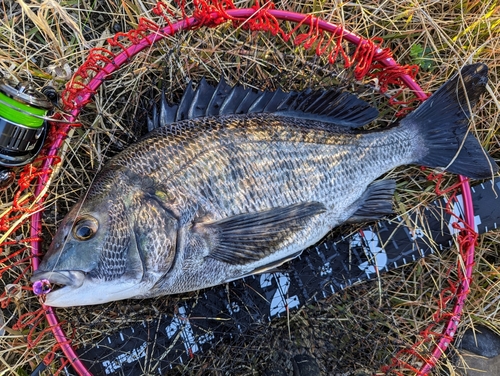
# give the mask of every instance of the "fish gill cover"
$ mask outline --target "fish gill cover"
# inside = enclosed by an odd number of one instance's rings
[[[48,191],[45,236],[47,243],[55,225],[90,182],[99,165],[137,137],[145,120],[147,100],[140,105],[140,98],[159,96],[164,80],[170,89],[166,94],[173,103],[190,79],[199,82],[204,75],[215,81],[224,76],[232,83],[244,83],[261,89],[279,86],[288,89],[342,85],[366,98],[383,113],[381,126],[390,120],[394,112],[384,98],[365,85],[378,85],[377,80],[355,83],[352,70],[343,70],[343,60],[330,66],[325,55],[315,57],[314,51],[297,49],[270,36],[232,29],[223,25],[218,29],[182,34],[160,43],[120,70],[120,80],[108,80],[99,90],[93,103],[85,108],[79,119],[84,126],[76,131],[67,149],[66,164]],[[286,365],[286,352],[269,351],[273,348],[284,348],[290,353],[308,350],[314,354],[325,372],[339,372],[387,364],[394,353],[419,342],[406,333],[416,336],[435,318],[432,314],[443,299],[436,299],[454,267],[456,257],[443,254],[383,277],[371,284],[360,285],[289,314],[289,319],[274,320],[232,340],[211,342],[208,351],[172,364],[178,374],[224,371],[235,374],[254,374],[276,359]],[[444,21],[450,13],[456,17],[456,29],[445,29],[450,35],[439,40],[431,55],[437,63],[418,80],[426,84],[426,91],[433,91],[458,68],[452,62],[458,57],[464,61],[476,45],[485,45],[474,58],[490,65],[492,82],[497,82],[498,67],[494,53],[495,41],[486,25],[495,20],[494,3],[468,4],[461,8],[455,5],[424,4],[418,9],[410,9],[395,2],[384,8],[366,2],[361,5],[345,5],[335,10],[324,4],[294,4],[292,9],[327,15],[346,28],[371,37],[382,36],[402,61],[412,63],[409,45],[437,43],[435,36],[443,36]],[[58,8],[54,2],[44,3],[39,9],[20,1],[7,10],[4,15],[8,21],[12,14],[20,14],[32,31],[30,43],[25,45],[15,38],[3,40],[9,61],[19,61],[18,65],[2,69],[38,77],[40,82],[51,79],[61,88],[89,45],[100,45],[99,38],[136,26],[140,9],[151,9],[153,5],[138,2],[121,5],[99,4],[92,8],[76,9],[70,3]],[[55,344],[43,322],[43,315],[36,300],[28,291],[29,231],[25,225],[10,235],[3,250],[7,260],[2,276],[7,334],[1,338],[8,350],[1,353],[9,372],[32,372],[45,356],[51,374],[63,363],[49,362],[54,354],[59,357],[61,353],[49,351]],[[120,339],[120,333],[136,324],[170,333],[180,343],[191,340],[181,331],[166,331],[156,320],[166,314],[168,325],[182,325],[189,312],[182,308],[187,299],[201,296],[196,293],[148,302],[150,306],[114,304],[96,309],[57,310],[63,328],[77,348],[87,348],[112,335]],[[497,294],[493,282],[496,274],[495,235],[483,237],[480,251],[477,295],[468,309],[480,317],[495,322],[494,304]],[[402,174],[396,204],[399,214],[434,200],[433,186],[416,167],[388,174]],[[475,126],[483,142],[494,154],[498,152],[494,121],[498,108],[490,97],[482,98]],[[139,345],[107,359],[114,364],[127,364],[135,358],[142,359],[144,349]],[[21,176],[25,195],[19,194],[17,202],[26,203],[29,197],[31,171],[27,168]],[[25,35],[24,24],[8,24],[13,35]],[[357,228],[338,229],[337,234],[355,234]],[[3,200],[8,207],[14,192],[7,191]],[[41,46],[46,40],[52,55],[45,55]],[[353,56],[354,47],[345,43],[348,56]],[[413,36],[402,35],[402,30],[416,30]],[[17,217],[7,227],[15,229]],[[89,20],[76,25],[73,19]],[[22,56],[34,56],[34,60],[26,60]],[[432,22],[424,17],[433,14]],[[62,38],[51,38],[59,32]],[[112,351],[121,352],[114,344]],[[449,367],[446,361],[440,367]]]

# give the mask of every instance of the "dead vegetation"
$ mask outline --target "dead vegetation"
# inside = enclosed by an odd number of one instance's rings
[[[377,105],[382,115],[377,123],[382,126],[394,120],[395,110],[387,104],[387,98],[375,91],[375,81],[355,82],[351,70],[343,68],[341,62],[329,65],[325,58],[265,33],[257,34],[223,25],[215,29],[203,29],[179,34],[155,45],[132,60],[101,86],[92,103],[87,106],[79,118],[83,127],[75,129],[67,146],[67,154],[56,179],[51,183],[44,216],[44,238],[48,243],[60,220],[87,186],[102,163],[145,133],[145,114],[158,97],[162,86],[167,88],[168,99],[175,101],[191,79],[197,83],[203,76],[214,83],[223,76],[231,83],[242,83],[262,89],[280,87],[285,90],[341,85]],[[171,373],[187,375],[259,375],[271,364],[290,369],[290,355],[306,351],[315,356],[325,374],[354,375],[354,371],[378,372],[397,351],[418,342],[420,332],[432,322],[440,290],[447,286],[448,272],[457,264],[457,250],[452,250],[380,276],[380,280],[355,286],[317,304],[310,304],[284,318],[259,327],[233,341],[221,343]],[[463,65],[472,62],[484,62],[490,67],[490,83],[473,120],[473,131],[494,157],[499,158],[500,96],[500,7],[496,1],[380,1],[325,2],[313,0],[289,1],[276,1],[276,8],[312,13],[367,38],[381,37],[383,46],[391,48],[399,64],[420,64],[418,81],[425,91],[432,92]],[[86,57],[89,48],[107,45],[106,39],[116,33],[137,27],[140,16],[159,20],[151,12],[155,2],[142,0],[78,2],[73,0],[15,1],[3,0],[0,4],[0,71],[4,76],[33,81],[38,87],[50,85],[60,91]],[[0,374],[30,375],[55,343],[52,335],[42,335],[35,347],[27,345],[34,335],[42,333],[46,326],[42,319],[18,330],[13,326],[22,316],[41,307],[30,291],[22,290],[1,312],[5,323],[0,336]],[[499,232],[493,230],[479,239],[473,282],[458,334],[479,323],[500,333]],[[97,341],[112,330],[161,313],[151,307],[172,308],[166,299],[141,308],[134,303],[114,303],[107,307],[60,309],[57,313],[67,333],[72,333],[76,345]],[[391,172],[399,181],[395,207],[402,212],[418,204],[434,200],[433,186],[423,189],[419,181],[426,175],[415,166]],[[1,263],[0,293],[23,273],[19,285],[30,286],[26,260],[14,267]],[[435,374],[458,375],[451,357],[445,356],[435,369]],[[13,189],[0,194],[0,211],[11,205]],[[30,227],[26,224],[9,236],[10,240],[27,236]],[[21,245],[2,248],[0,259],[20,249]],[[43,372],[51,375],[59,366],[58,359]],[[245,7],[253,5],[241,0],[236,6]]]

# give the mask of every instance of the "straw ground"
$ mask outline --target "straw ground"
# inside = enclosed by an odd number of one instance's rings
[[[374,125],[383,126],[393,121],[395,110],[388,106],[386,97],[376,91],[377,81],[355,82],[351,70],[343,68],[341,62],[329,65],[325,58],[267,34],[250,33],[223,25],[215,30],[200,30],[177,35],[141,54],[103,85],[80,117],[82,127],[75,130],[65,148],[65,159],[49,188],[46,206],[44,238],[47,244],[64,215],[89,184],[102,163],[145,133],[145,115],[164,84],[168,89],[168,99],[175,101],[190,80],[198,81],[204,76],[213,83],[223,76],[231,83],[241,83],[262,89],[281,88],[285,90],[340,85],[358,94],[378,107],[382,118]],[[259,375],[272,365],[291,370],[290,357],[296,353],[309,352],[316,358],[324,374],[350,375],[361,371],[372,373],[389,363],[396,352],[417,342],[421,331],[432,322],[440,291],[448,285],[449,273],[457,264],[457,250],[452,249],[382,276],[378,280],[352,287],[328,299],[306,306],[284,318],[256,328],[243,337],[217,344],[208,352],[173,370],[172,374],[195,375]],[[500,6],[494,1],[382,1],[325,2],[312,0],[290,1],[276,1],[276,8],[312,13],[367,38],[380,37],[401,64],[421,65],[418,81],[426,91],[432,92],[464,64],[470,62],[485,62],[491,70],[488,91],[479,104],[472,130],[496,159],[500,157],[498,138],[500,109]],[[86,57],[89,47],[106,46],[106,39],[115,33],[136,28],[140,17],[156,18],[150,13],[155,2],[136,0],[113,2],[42,1],[34,2],[19,0],[0,2],[0,71],[4,76],[33,81],[38,87],[50,85],[60,91]],[[34,347],[29,341],[46,328],[42,321],[35,326],[15,327],[21,316],[39,309],[39,302],[28,290],[10,291],[12,302],[1,311],[5,322],[0,339],[0,374],[29,375],[50,351],[55,342],[51,336],[43,334]],[[154,301],[114,303],[106,306],[56,310],[67,333],[73,333],[75,345],[90,344],[109,332],[137,321],[156,317],[163,310],[172,310],[176,297]],[[499,297],[500,233],[493,231],[479,238],[472,288],[457,336],[480,323],[500,333]],[[426,173],[415,167],[405,167],[388,173],[399,180],[394,208],[400,213],[435,199],[433,183],[425,180]],[[23,272],[23,263],[12,267],[5,260],[0,286],[1,292]],[[452,356],[446,356],[436,367],[435,374],[461,374]],[[2,211],[11,205],[13,193],[12,188],[0,195]],[[20,239],[29,233],[28,225],[22,225],[8,239]],[[2,248],[1,259],[17,250],[16,246]],[[52,374],[60,364],[57,359],[43,373]],[[29,273],[18,284],[28,287]],[[335,232],[352,232],[356,229],[343,227]],[[253,5],[238,1],[237,7]]]

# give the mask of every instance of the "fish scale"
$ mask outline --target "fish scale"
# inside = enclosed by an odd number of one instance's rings
[[[196,124],[196,128],[190,124],[178,123],[188,129],[182,133],[181,140],[190,139],[191,148],[179,147],[172,148],[172,136],[176,131],[162,129],[156,136],[161,136],[164,143],[154,139],[153,143],[142,145],[145,150],[135,159],[129,156],[134,150],[112,161],[112,165],[121,165],[152,179],[161,185],[178,187],[185,196],[202,197],[215,204],[218,198],[227,196],[231,198],[230,204],[218,208],[222,215],[234,215],[250,210],[261,210],[270,206],[277,198],[282,205],[294,203],[284,198],[289,194],[282,188],[285,183],[293,182],[294,195],[304,201],[310,200],[313,193],[325,201],[352,187],[343,182],[351,182],[355,174],[343,165],[340,169],[330,166],[339,166],[341,161],[347,166],[354,165],[358,166],[356,173],[361,175],[356,183],[361,191],[380,174],[380,170],[386,171],[398,165],[412,162],[410,135],[407,131],[389,132],[382,138],[366,134],[333,133],[333,130],[321,130],[321,124],[300,128],[301,122],[294,119],[275,120],[255,115],[229,119],[224,129],[221,124],[212,125],[213,118]],[[160,153],[165,158],[175,160],[176,168],[170,168],[169,163],[164,163],[153,169],[157,159],[155,153]],[[200,194],[207,191],[204,175],[210,171],[212,198]],[[292,168],[282,169],[275,167],[276,161],[289,161]],[[359,141],[346,150],[346,145],[353,135],[361,140],[363,135],[363,144]],[[372,151],[364,156],[359,150]],[[246,186],[245,190],[237,189],[238,185]],[[272,148],[267,152],[261,149],[266,147]],[[261,125],[266,121],[271,124]],[[364,158],[370,159],[366,164]]]
[[[120,226],[124,224],[115,217],[119,215],[125,210],[121,205],[121,203],[117,203],[111,207],[109,214],[113,222],[111,222],[117,226],[113,226],[104,241],[103,247],[103,252],[98,265],[96,276],[103,276],[107,280],[111,280],[123,274],[126,268],[126,258],[123,257],[123,250],[127,247],[128,237],[123,235],[129,230],[126,226]]]
[[[416,110],[388,129],[369,131],[356,129],[373,119],[375,110],[354,95],[336,90],[283,93],[255,92],[239,87],[232,88],[222,82],[215,88],[202,81],[197,89],[189,88],[178,107],[161,105],[162,118],[152,117],[164,125],[111,159],[103,168],[86,194],[64,219],[32,280],[46,279],[65,285],[46,295],[46,305],[59,306],[94,304],[129,298],[141,298],[180,293],[212,286],[275,268],[298,255],[306,248],[318,242],[334,227],[345,222],[376,220],[392,213],[392,197],[396,185],[394,180],[375,180],[395,167],[412,163],[441,168],[473,178],[487,178],[499,168],[468,130],[469,112],[485,89],[488,69],[483,63],[463,67],[460,74],[451,79]],[[235,114],[243,108],[252,113]],[[177,119],[177,123],[169,124],[167,119]]]

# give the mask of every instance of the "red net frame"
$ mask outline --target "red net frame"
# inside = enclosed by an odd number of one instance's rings
[[[416,101],[424,101],[427,97],[415,80],[417,69],[413,66],[401,66],[393,59],[390,50],[381,47],[381,40],[370,40],[362,38],[338,26],[311,15],[277,10],[272,2],[261,6],[258,2],[251,8],[237,9],[230,0],[193,0],[194,11],[189,17],[185,12],[184,3],[180,4],[182,15],[181,20],[175,21],[175,16],[164,3],[159,2],[152,12],[162,17],[167,26],[162,27],[148,19],[141,19],[138,27],[126,33],[118,33],[108,41],[110,49],[96,48],[91,50],[86,60],[71,79],[62,95],[66,115],[58,114],[50,131],[46,146],[41,155],[34,163],[25,167],[20,176],[19,190],[15,193],[12,206],[0,219],[0,228],[7,234],[13,231],[29,218],[32,236],[21,241],[31,245],[31,264],[34,271],[38,268],[41,248],[42,213],[45,193],[55,166],[61,162],[58,153],[71,128],[78,125],[77,118],[82,109],[91,99],[103,81],[140,52],[162,39],[182,31],[205,27],[216,27],[222,23],[231,22],[234,27],[239,27],[258,32],[269,32],[306,49],[314,48],[317,55],[327,56],[329,63],[341,58],[346,68],[352,67],[357,80],[367,77],[377,77],[381,92],[385,92],[390,85],[394,87],[407,87],[414,93]],[[457,328],[469,289],[474,262],[474,251],[477,235],[474,231],[474,216],[468,179],[460,176],[458,182],[447,191],[462,189],[465,218],[459,221],[461,231],[458,238],[461,259],[458,263],[458,282],[441,291],[439,309],[433,317],[433,322],[422,334],[424,339],[411,348],[400,351],[382,371],[403,374],[400,370],[412,371],[419,375],[425,375],[434,367],[452,340]],[[28,336],[28,343],[34,347],[50,329],[58,342],[44,360],[47,365],[51,362],[56,351],[60,349],[66,357],[59,370],[70,363],[79,375],[90,374],[77,356],[53,309],[43,305],[38,311],[21,316],[16,325],[21,329],[30,326],[34,328],[40,323],[44,314],[50,326],[35,336],[33,329]],[[435,342],[431,355],[424,357],[415,349],[424,342]],[[348,41],[358,47],[350,57],[343,48],[341,41]],[[282,20],[296,24],[294,28],[287,32],[281,27]],[[25,199],[23,193],[35,184],[34,196]],[[411,359],[422,364],[420,368],[410,365]],[[391,104],[398,104],[397,94],[391,98]],[[444,323],[444,329],[439,333],[436,328]],[[119,53],[111,53],[111,48],[118,48]],[[9,298],[2,300],[2,305],[8,304]],[[3,242],[0,246],[8,246],[10,242]],[[446,308],[453,303],[451,312]],[[23,253],[24,248],[15,254]],[[401,111],[408,111],[408,106]]]

